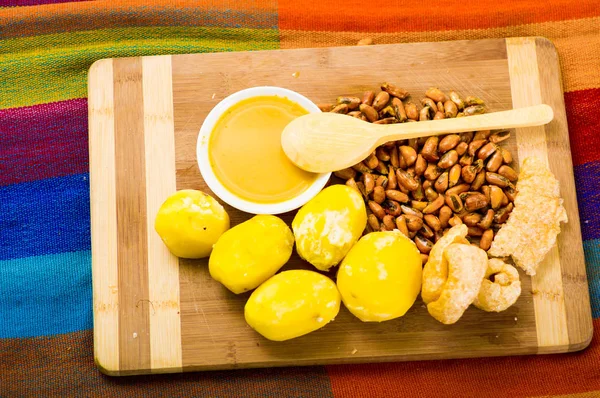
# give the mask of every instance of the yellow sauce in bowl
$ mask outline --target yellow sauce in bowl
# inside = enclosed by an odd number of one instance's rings
[[[286,125],[295,118],[308,113],[303,107],[285,98],[274,96],[259,96],[240,101],[227,110],[216,123],[210,136],[208,147],[210,163],[216,177],[226,189],[240,198],[257,203],[279,203],[294,198],[306,190],[316,179],[319,175],[305,171],[297,167],[287,158],[281,146],[281,134]]]

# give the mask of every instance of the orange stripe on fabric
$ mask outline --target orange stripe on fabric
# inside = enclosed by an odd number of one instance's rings
[[[407,31],[387,33],[361,32],[354,31],[342,32],[329,32],[325,35],[324,32],[280,29],[280,38],[281,48],[292,48],[323,47],[341,45],[356,45],[359,40],[366,38],[372,38],[375,44],[382,44],[431,41],[469,40],[508,37],[541,36],[554,40],[558,38],[572,38],[578,36],[598,36],[600,32],[600,17],[530,24],[481,29],[411,32]]]
[[[600,88],[600,23],[598,26],[599,31],[597,35],[555,39],[553,42],[557,48],[560,60],[565,91],[572,91],[596,88]]]
[[[376,4],[359,0],[347,0],[342,3],[319,0],[279,0],[279,28],[291,30],[384,32],[445,30],[462,29],[479,29],[495,27],[600,16],[600,7],[597,0],[549,0],[542,3],[537,0],[520,1],[508,0],[494,0],[478,1],[458,4],[454,2],[428,2],[410,3],[380,2]]]
[[[532,398],[597,398],[600,396],[600,392],[598,391],[590,391],[592,392],[578,393],[574,394],[558,395],[547,395],[535,397],[529,397]]]
[[[374,44],[385,44],[411,42],[484,39],[502,37],[531,36],[542,36],[550,38],[556,46],[560,58],[564,87],[564,91],[575,91],[600,87],[600,34],[600,17],[568,21],[552,22],[491,29],[420,32],[379,33],[331,32],[326,34],[314,31],[302,31],[280,30],[280,42],[281,48],[300,48],[356,45],[359,40],[369,37],[373,39]]]
[[[594,336],[591,344],[587,350],[570,354],[458,360],[410,362],[356,365],[339,365],[327,367],[335,397],[372,398],[395,396],[426,396],[451,398],[484,397],[507,398],[580,393],[594,391],[600,397],[600,319],[594,319]]]

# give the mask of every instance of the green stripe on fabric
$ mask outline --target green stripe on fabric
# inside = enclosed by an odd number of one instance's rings
[[[0,47],[0,108],[19,107],[83,97],[87,97],[87,77],[88,69],[93,62],[101,58],[172,54],[279,49],[279,35],[276,29],[211,28],[203,27],[137,27],[67,33],[5,40]]]

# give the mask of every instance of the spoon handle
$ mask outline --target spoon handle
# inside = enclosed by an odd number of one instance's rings
[[[544,104],[504,111],[459,118],[426,121],[415,123],[410,123],[383,125],[384,129],[379,129],[378,133],[380,134],[377,145],[390,141],[406,139],[450,133],[457,133],[471,131],[516,128],[544,125],[550,122],[554,117],[552,108],[545,104]]]

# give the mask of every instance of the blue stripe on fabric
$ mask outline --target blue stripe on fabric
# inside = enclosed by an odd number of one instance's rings
[[[583,244],[586,262],[586,269],[589,286],[593,318],[600,318],[600,239],[595,239],[593,240],[584,241]]]
[[[575,166],[574,170],[580,217],[583,240],[600,239],[600,162],[590,162],[581,165]]]
[[[90,249],[89,174],[84,173],[0,187],[0,260],[12,259]]]
[[[68,333],[92,328],[91,252],[90,250],[0,261],[0,338],[17,338]]]

